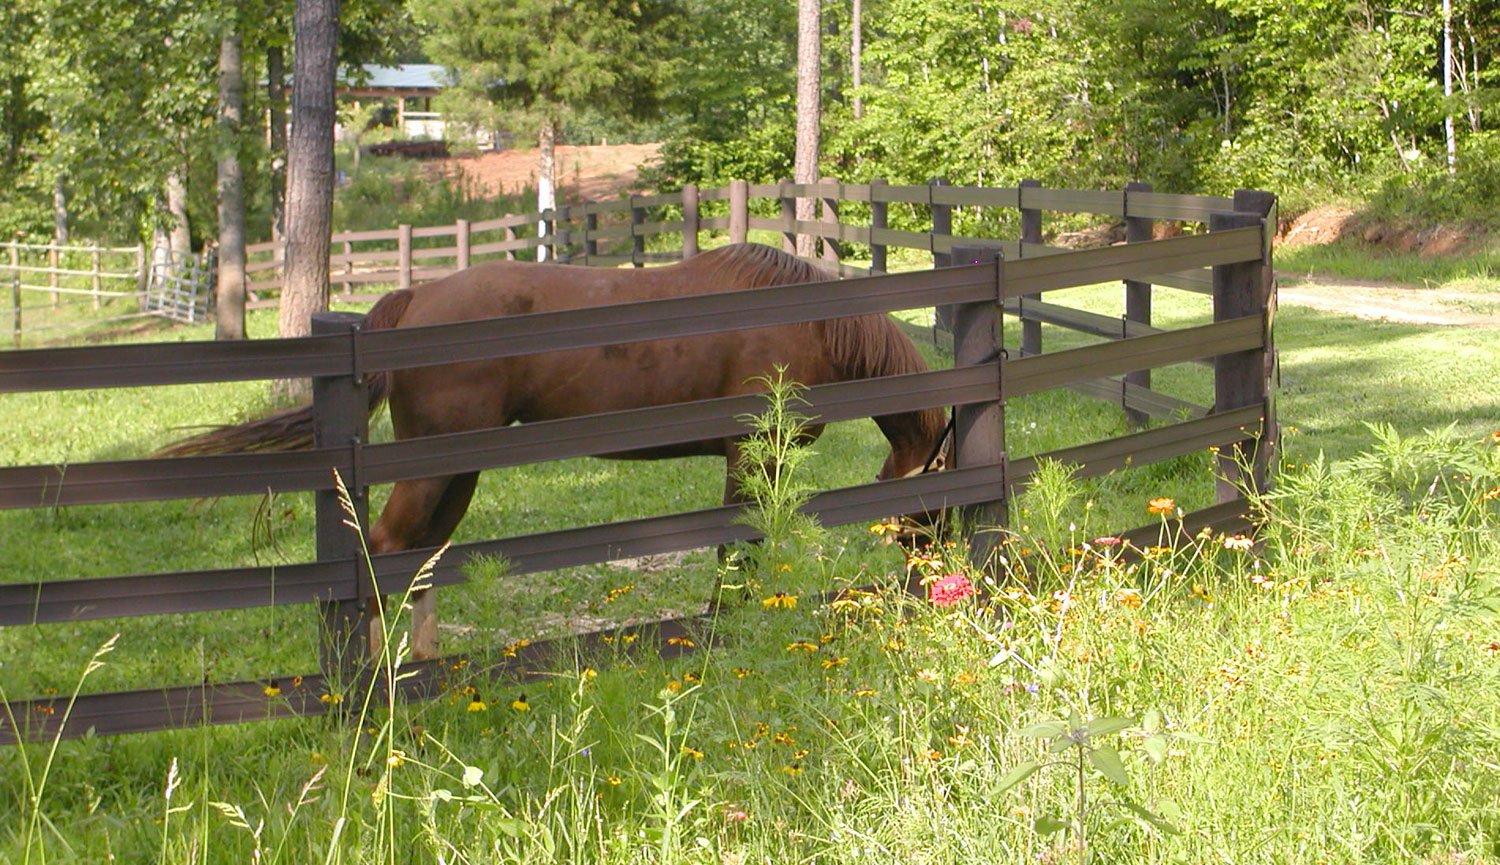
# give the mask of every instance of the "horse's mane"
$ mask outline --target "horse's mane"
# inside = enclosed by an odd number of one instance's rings
[[[810,322],[806,325],[815,331],[844,378],[851,379],[879,377],[925,371],[928,367],[918,349],[887,314],[872,314]],[[703,254],[696,260],[725,282],[741,288],[753,288],[834,280],[838,278],[832,271],[772,247],[760,244],[742,243],[719,248]],[[934,436],[940,433],[942,423],[941,412],[922,412],[923,425],[934,427],[924,432]]]

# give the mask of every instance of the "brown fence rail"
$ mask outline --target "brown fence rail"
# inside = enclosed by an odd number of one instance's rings
[[[1209,219],[1210,233],[1084,251],[1003,257],[1010,245],[931,236],[923,248],[944,251],[940,269],[435,326],[366,332],[348,328],[356,316],[320,313],[313,337],[228,343],[211,342],[16,351],[0,354],[0,393],[311,376],[324,435],[312,451],[0,468],[0,508],[29,508],[303,490],[317,491],[319,561],[293,565],[0,584],[0,627],[312,602],[325,606],[325,647],[346,641],[361,628],[355,604],[376,594],[402,591],[431,549],[376,556],[371,574],[361,568],[333,494],[333,471],[341,473],[359,507],[369,485],[731,435],[742,430],[739,418],[763,405],[758,396],[727,398],[372,445],[362,443],[363,404],[352,400],[358,389],[338,387],[371,372],[935,306],[945,309],[953,322],[954,369],[813,387],[807,412],[821,422],[955,405],[957,469],[818,494],[807,506],[824,524],[839,525],[939,507],[965,508],[988,524],[1003,523],[1006,503],[1044,457],[1065,460],[1087,477],[1219,447],[1220,506],[1188,517],[1221,526],[1239,524],[1245,509],[1233,482],[1261,483],[1274,432],[1270,391],[1269,195],[1245,192],[1232,200],[1143,194],[825,184],[754,187],[737,186],[556,211],[550,234],[516,237],[528,216],[464,226],[453,233],[468,258],[473,234],[504,229],[517,247],[569,243],[558,223],[607,214],[630,218],[625,227],[693,232],[681,256],[696,250],[696,235],[711,219],[646,223],[635,218],[638,209],[678,201],[743,200],[751,194],[838,196],[841,200],[916,201],[945,206],[1042,206],[1157,218]],[[476,555],[502,555],[520,573],[724,544],[751,537],[729,506],[455,546],[432,574],[435,587],[462,583],[462,565]],[[1010,461],[1004,446],[1004,399],[1056,387],[1074,387],[1151,414],[1178,414],[1186,420],[1048,454]],[[276,704],[251,688],[230,684],[91,696],[75,708],[67,735],[157,729],[178,724],[321,713],[318,701]],[[1208,268],[1215,322],[1170,332],[1138,320],[1112,333],[1098,317],[1035,300],[1041,292],[1111,280],[1139,281]],[[999,342],[1002,309],[1114,338],[1108,343],[1009,358]],[[1197,407],[1151,391],[1138,372],[1189,361],[1215,365],[1216,405]],[[11,703],[9,717],[32,719],[19,731],[0,719],[0,743],[58,733],[50,699]],[[400,229],[398,259],[413,261],[411,238],[451,236],[443,229]],[[593,239],[585,229],[583,261],[604,264]],[[991,532],[972,539],[978,562],[994,542]],[[380,232],[364,232],[337,242],[378,241]],[[202,713],[210,691],[224,712]],[[324,673],[348,676],[329,654]],[[750,224],[730,211],[731,234]],[[1238,477],[1241,464],[1253,466],[1252,478]],[[826,222],[804,226],[836,235]]]
[[[1018,241],[1002,241],[999,246],[1008,261],[1068,251],[1042,244],[1040,213],[1083,213],[1122,218],[1149,236],[1153,221],[1206,222],[1211,213],[1236,209],[1231,198],[1152,193],[1146,184],[1133,184],[1125,191],[1048,190],[1028,181],[1014,188],[956,187],[937,182],[916,186],[841,183],[829,180],[813,184],[749,184],[738,180],[723,188],[701,190],[690,184],[678,193],[621,198],[477,222],[458,220],[453,226],[400,227],[334,234],[333,245],[341,251],[330,256],[330,279],[348,294],[359,284],[393,283],[401,287],[447,275],[485,259],[539,250],[549,259],[592,266],[643,265],[678,260],[696,253],[700,231],[726,231],[732,243],[744,241],[750,229],[780,232],[790,252],[797,234],[811,235],[823,244],[822,259],[848,276],[884,272],[889,248],[908,248],[932,253],[942,265],[955,245],[995,243],[995,239],[955,236],[951,232],[953,207],[1008,209],[1034,215],[1037,229]],[[280,287],[281,251],[274,243],[249,246],[252,307],[274,305],[276,300],[258,296]],[[885,227],[890,203],[928,207],[933,231],[905,231]],[[1180,270],[1155,273],[1153,282],[1208,294],[1212,278],[1187,264]],[[869,245],[873,267],[864,270],[841,264],[840,242]],[[839,206],[850,202],[870,205],[870,225],[851,225],[840,221]],[[799,198],[818,198],[824,215],[818,220],[796,220],[794,202]],[[765,217],[751,214],[756,201],[780,203],[780,217]],[[725,202],[723,216],[703,216],[704,203]],[[648,241],[681,248],[648,253]],[[666,208],[681,218],[651,219]],[[424,240],[452,238],[442,245],[422,244]]]

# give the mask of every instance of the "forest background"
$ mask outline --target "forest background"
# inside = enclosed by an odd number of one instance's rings
[[[956,184],[1004,186],[1029,177],[1055,187],[1105,188],[1143,179],[1160,191],[1223,193],[1237,187],[1265,188],[1282,195],[1284,214],[1324,203],[1351,203],[1390,219],[1500,224],[1491,203],[1500,197],[1500,140],[1494,115],[1500,6],[1478,0],[1308,0],[1115,0],[841,0],[822,4],[822,173],[856,182],[876,177],[907,184],[941,176]],[[245,169],[251,241],[268,238],[280,157],[267,127],[273,95],[291,51],[289,0],[100,0],[19,0],[0,9],[0,235],[46,237],[58,232],[132,242],[174,218],[167,207],[170,183],[183,183],[196,246],[215,232],[215,163],[227,148],[239,154]],[[789,0],[420,0],[344,0],[341,8],[340,65],[432,61],[450,68],[457,84],[443,96],[443,110],[515,129],[518,146],[536,141],[524,127],[542,115],[558,120],[561,141],[661,141],[665,160],[649,178],[659,189],[792,177],[797,65],[797,5]],[[234,139],[215,123],[219,48],[226,21],[237,21],[244,43],[246,123]],[[516,75],[515,57],[522,44],[566,51],[565,66]]]

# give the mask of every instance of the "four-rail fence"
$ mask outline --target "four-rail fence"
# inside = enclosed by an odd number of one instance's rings
[[[1020,243],[781,220],[776,225],[872,244],[874,270],[884,269],[882,242],[930,248],[942,266],[927,270],[418,328],[363,332],[357,315],[321,313],[307,338],[35,350],[0,354],[0,393],[311,377],[319,420],[317,447],[307,451],[0,468],[0,508],[28,508],[313,490],[317,501],[317,561],[291,565],[0,584],[0,626],[27,626],[107,618],[312,603],[322,609],[323,672],[276,676],[280,694],[267,697],[264,680],[180,685],[81,697],[63,735],[104,734],[327,713],[335,691],[359,677],[373,597],[401,593],[432,550],[379,555],[365,568],[335,491],[336,470],[363,521],[367,487],[390,482],[734,435],[744,431],[740,418],[763,407],[760,396],[734,397],[389,443],[366,444],[364,375],[371,372],[926,307],[944,307],[953,327],[954,368],[813,387],[808,412],[827,422],[951,405],[957,408],[955,466],[948,471],[819,493],[807,508],[833,526],[942,507],[965,508],[976,525],[1003,525],[1006,504],[1044,457],[1071,463],[1084,478],[1218,448],[1220,504],[1185,516],[1184,530],[1240,528],[1247,510],[1236,483],[1262,484],[1274,437],[1269,236],[1274,199],[1246,191],[1233,198],[931,187],[827,186],[757,188],[738,183],[726,197],[734,203],[753,193],[867,194],[874,199],[923,193],[933,208],[1001,203],[1095,210],[1108,198],[1127,220],[1172,219],[1208,222],[1210,232],[1067,253]],[[515,574],[730,543],[751,537],[729,506],[454,546],[437,564],[430,581],[436,588],[463,582],[462,565],[473,556],[502,556]],[[1005,399],[1069,385],[1125,402],[1127,409],[1174,419],[1172,423],[1050,453],[1010,460],[1004,445]],[[1169,332],[1037,301],[1049,291],[1116,280],[1130,286],[1177,285],[1213,295],[1214,323]],[[1003,310],[1113,338],[1099,345],[1010,357],[1001,342]],[[1195,407],[1142,385],[1141,370],[1194,361],[1214,364],[1215,404]],[[63,699],[13,701],[0,724],[0,743],[56,735]],[[401,684],[410,697],[432,696],[454,660],[444,657],[408,667],[419,674]],[[766,217],[737,217],[700,217],[684,256],[697,247],[697,231],[727,228],[735,240]],[[977,532],[970,543],[980,561],[996,541],[996,532]],[[626,235],[634,247],[624,263],[645,264],[641,234]],[[541,236],[557,240],[558,258],[572,258],[559,230]],[[591,264],[617,263],[587,244]]]

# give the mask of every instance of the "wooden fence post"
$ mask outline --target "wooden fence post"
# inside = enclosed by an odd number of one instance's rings
[[[398,288],[403,289],[410,289],[412,281],[412,225],[400,224],[398,228],[398,259],[399,263]]]
[[[871,191],[871,274],[881,274],[887,272],[887,244],[875,242],[877,233],[888,228],[888,202],[878,199],[881,187],[886,187],[887,181],[883,178],[875,178],[870,181]]]
[[[321,602],[320,666],[330,681],[330,693],[339,693],[335,688],[347,689],[358,681],[368,662],[371,649],[371,626],[379,626],[374,617],[372,582],[362,558],[363,545],[353,529],[344,524],[347,517],[336,489],[315,492],[316,548],[319,561],[346,559],[351,561],[350,581],[356,587],[355,598]],[[315,447],[347,448],[350,473],[341,477],[361,528],[368,528],[368,500],[360,473],[359,451],[367,436],[368,396],[363,374],[357,367],[357,353],[353,350],[365,317],[352,313],[318,312],[311,316],[312,335],[348,334],[351,366],[348,373],[312,379]]]
[[[820,197],[820,222],[830,225],[836,233],[839,224],[838,211],[838,195],[836,191],[833,195]],[[837,238],[824,236],[822,240],[822,256],[823,262],[837,272],[841,256],[841,250]],[[819,179],[820,184],[837,184],[836,179],[829,177],[823,177]]]
[[[729,239],[731,244],[743,243],[747,241],[748,235],[748,182],[743,180],[731,180],[729,187]]]
[[[514,226],[505,226],[503,234],[503,238],[506,243],[511,243],[517,240],[517,234]],[[505,251],[505,256],[506,260],[515,260],[516,257],[514,248],[510,248]],[[513,214],[507,214],[508,217]]]
[[[929,193],[929,201],[932,225],[931,233],[933,268],[948,267],[952,260],[951,253],[937,252],[937,238],[952,236],[952,205],[931,203]],[[934,311],[934,340],[938,331],[953,333],[953,306],[937,306]],[[949,182],[944,178],[934,178],[928,181],[928,187],[948,186]]]
[[[54,245],[48,247],[47,254],[49,271],[49,285],[52,290],[51,294],[52,306],[56,309],[60,304],[60,293],[56,290],[59,286],[59,275],[57,271],[61,266],[60,249]]]
[[[571,264],[571,252],[569,247],[571,242],[571,230],[569,226],[571,221],[570,208],[566,206],[554,208],[552,259],[558,264]]]
[[[584,264],[587,266],[592,264],[592,260],[598,253],[598,242],[595,236],[598,228],[598,214],[590,206],[585,212],[584,233]]]
[[[1040,180],[1024,179],[1018,185],[1018,195],[1021,229],[1020,233],[1021,257],[1025,257],[1024,244],[1039,244],[1043,243],[1042,224],[1042,211],[1038,208],[1026,208],[1026,190],[1041,188]],[[1019,303],[1022,319],[1022,333],[1021,348],[1022,356],[1031,356],[1042,353],[1042,342],[1041,325],[1039,321],[1024,319],[1025,300],[1040,300],[1043,295],[1039,293],[1021,297]]]
[[[470,221],[466,219],[458,219],[455,224],[456,228],[455,239],[457,253],[455,262],[457,270],[465,270],[471,266],[471,256],[470,252],[471,242],[471,236]]]
[[[682,260],[686,261],[698,254],[699,208],[698,187],[694,184],[684,184],[682,191],[683,225]]]
[[[1241,484],[1255,490],[1266,490],[1267,469],[1275,447],[1275,421],[1270,386],[1275,354],[1271,344],[1270,321],[1274,290],[1268,244],[1264,244],[1265,252],[1260,260],[1212,267],[1214,315],[1215,322],[1259,314],[1266,322],[1265,348],[1218,356],[1215,360],[1215,413],[1257,404],[1264,407],[1263,424],[1257,441],[1243,441],[1220,451],[1218,459],[1217,500],[1222,503],[1238,498]],[[1234,194],[1234,213],[1210,213],[1210,232],[1260,226],[1263,234],[1273,229],[1267,223],[1276,201],[1270,193],[1241,189]],[[1241,467],[1248,467],[1248,478]]]
[[[20,286],[19,258],[17,245],[13,243],[10,247],[10,267],[12,275],[11,290],[11,299],[13,307],[13,322],[12,327],[14,347],[18,349],[21,347],[23,329],[22,312],[22,296]]]
[[[793,184],[792,179],[782,179],[777,182],[780,189],[779,201],[780,205],[780,218],[782,226],[782,250],[788,254],[797,255],[796,204],[796,196],[789,195],[787,187]]]
[[[1124,320],[1149,326],[1152,320],[1152,299],[1153,287],[1151,283],[1133,280],[1124,280],[1125,305]],[[1150,193],[1153,185],[1142,182],[1127,183],[1124,190],[1126,233],[1127,244],[1150,241],[1153,235],[1154,220],[1149,217],[1131,216],[1131,192]],[[1129,407],[1126,403],[1125,390],[1123,386],[1121,397],[1129,428],[1144,428],[1150,419],[1148,414]],[[1134,385],[1149,389],[1151,382],[1151,371],[1147,369],[1125,373],[1123,380],[1124,385]]]
[[[91,280],[91,288],[93,296],[93,308],[97,310],[101,305],[102,278],[101,255],[101,250],[96,246],[91,252],[92,267]]]
[[[632,245],[631,259],[633,268],[644,268],[644,249],[645,239],[644,235],[637,232],[637,227],[645,222],[645,209],[636,204],[636,196],[630,196],[630,214]]]
[[[999,362],[1000,397],[997,401],[955,407],[954,413],[954,447],[951,465],[958,468],[1006,462],[1004,415],[1004,371],[1003,326],[1000,302],[1004,281],[1003,258],[996,247],[957,246],[952,249],[949,265],[954,266],[988,263],[994,266],[995,290],[993,299],[953,305],[954,368]],[[964,509],[964,520],[970,535],[970,562],[992,572],[995,566],[994,555],[1002,540],[1000,529],[1007,525],[1009,489],[1007,479],[995,492],[994,499]]]

